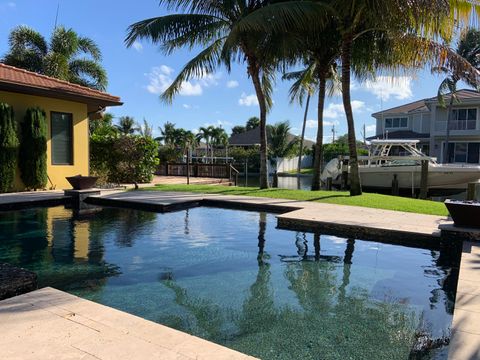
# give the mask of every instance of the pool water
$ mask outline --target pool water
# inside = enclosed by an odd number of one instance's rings
[[[263,359],[408,359],[417,333],[427,333],[436,338],[449,335],[458,270],[459,257],[434,251],[317,234],[308,234],[276,229],[276,217],[271,214],[211,208],[197,208],[173,213],[161,214],[124,209],[103,208],[93,215],[78,217],[62,207],[48,208],[0,213],[0,261],[28,268],[38,273],[40,286],[52,286],[71,293],[189,333]]]

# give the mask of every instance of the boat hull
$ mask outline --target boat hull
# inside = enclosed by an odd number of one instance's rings
[[[360,172],[361,182],[363,187],[391,189],[395,174],[398,181],[398,185],[400,189],[416,189],[420,188],[421,176],[421,166],[400,166],[396,167],[392,166],[384,167],[366,167],[360,166]],[[428,189],[466,190],[468,183],[480,180],[480,167],[456,167],[430,166],[428,173],[428,180],[427,185]]]

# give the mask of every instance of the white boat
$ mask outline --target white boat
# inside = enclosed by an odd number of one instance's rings
[[[368,189],[388,190],[392,188],[392,183],[395,177],[398,181],[398,189],[415,191],[420,188],[421,174],[421,164],[422,160],[428,161],[428,176],[427,187],[429,191],[435,190],[453,192],[465,191],[468,183],[479,181],[480,177],[480,166],[467,164],[438,164],[435,158],[427,156],[420,151],[416,146],[419,140],[371,140],[368,156],[359,156],[359,168],[362,187]],[[320,178],[325,183],[330,176],[335,186],[341,184],[342,173],[348,171],[348,157],[340,157],[330,161],[325,167]]]

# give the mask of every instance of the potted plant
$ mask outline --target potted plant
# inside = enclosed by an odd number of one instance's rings
[[[462,200],[456,200],[446,199],[445,204],[454,222],[455,226],[471,227],[476,228],[480,228],[480,202],[471,200],[466,201]]]

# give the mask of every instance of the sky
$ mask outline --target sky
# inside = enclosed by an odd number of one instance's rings
[[[107,71],[109,82],[107,90],[112,95],[120,96],[125,105],[108,109],[117,117],[128,115],[141,122],[145,119],[154,127],[154,135],[159,133],[158,127],[168,121],[186,129],[195,130],[202,126],[210,125],[221,126],[229,132],[232,126],[245,124],[249,117],[258,116],[259,110],[253,86],[246,73],[246,65],[241,63],[233,66],[230,73],[220,67],[217,72],[185,83],[171,105],[160,102],[159,95],[171,82],[186,63],[197,51],[180,51],[168,56],[163,55],[158,46],[145,41],[137,42],[130,48],[126,48],[124,41],[128,26],[136,21],[168,14],[166,9],[159,6],[157,0],[122,1],[114,0],[84,0],[80,1],[62,0],[0,0],[0,58],[8,51],[8,35],[13,28],[19,25],[26,25],[38,31],[48,39],[53,31],[58,7],[57,24],[73,29],[79,34],[90,38],[98,44],[103,54],[102,64]],[[423,98],[435,96],[442,78],[426,69],[412,76],[378,76],[376,80],[362,83],[353,82],[351,95],[357,136],[361,138],[364,125],[368,136],[375,134],[375,120],[371,117],[371,113]],[[292,83],[282,81],[279,73],[273,95],[274,104],[267,121],[271,124],[288,120],[295,135],[301,132],[304,110],[297,104],[290,104],[287,91]],[[324,119],[324,142],[330,142],[332,137],[332,124],[338,136],[346,133],[347,129],[341,97],[335,96],[326,100]],[[305,137],[314,140],[316,136],[316,99],[312,99],[310,107]]]

